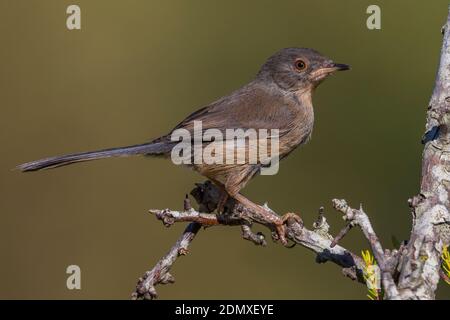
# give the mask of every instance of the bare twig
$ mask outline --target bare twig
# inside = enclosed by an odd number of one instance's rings
[[[148,300],[157,298],[157,293],[155,287],[156,285],[161,284],[173,283],[175,280],[173,276],[169,272],[169,271],[173,264],[179,256],[186,255],[188,252],[188,247],[195,237],[197,233],[201,228],[201,224],[192,221],[186,228],[181,236],[165,256],[156,264],[154,268],[146,272],[144,276],[139,279],[135,290],[132,294],[132,299],[144,299]],[[192,208],[188,197],[186,196],[184,203],[184,210],[191,210]]]
[[[144,299],[148,300],[157,298],[157,293],[155,287],[156,285],[161,284],[173,283],[176,279],[168,272],[177,258],[182,255],[186,255],[188,252],[188,247],[195,237],[201,226],[201,225],[192,221],[187,227],[181,236],[175,244],[169,251],[150,271],[146,272],[144,276],[138,280],[135,292],[133,292],[132,297],[134,299]]]
[[[379,240],[366,213],[362,210],[362,205],[359,210],[350,208],[344,200],[333,199],[333,204],[334,208],[344,214],[343,218],[349,223],[346,225],[359,226],[369,243],[380,268],[381,274],[381,279],[385,290],[385,294],[388,299],[399,299],[399,294],[395,283],[391,273],[392,271],[388,266],[386,257],[387,258]],[[390,252],[386,252],[390,255]]]
[[[253,233],[249,225],[243,224],[241,227],[241,231],[243,239],[248,240],[252,242],[256,245],[266,246],[267,244],[265,237],[261,232],[255,233],[257,234]]]
[[[348,223],[337,235],[333,240],[331,244],[331,247],[333,247],[343,238],[344,238],[347,233],[352,229],[353,225],[354,224]]]

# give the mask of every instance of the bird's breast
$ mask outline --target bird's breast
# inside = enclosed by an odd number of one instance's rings
[[[280,157],[285,157],[296,148],[301,145],[304,144],[310,140],[313,129],[314,121],[314,111],[310,95],[304,95],[297,98],[298,103],[294,104],[295,111],[287,131],[280,135]]]

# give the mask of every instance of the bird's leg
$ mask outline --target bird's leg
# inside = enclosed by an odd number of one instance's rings
[[[219,188],[221,194],[218,202],[217,205],[216,211],[220,214],[224,212],[224,207],[229,197],[229,195],[225,188],[223,184],[217,181],[218,180],[211,179],[215,185]]]
[[[218,213],[223,213],[224,211],[224,207],[229,197],[228,193],[224,190],[223,190],[221,194],[221,196],[217,205],[217,209],[216,209]]]
[[[281,243],[286,246],[288,242],[285,235],[285,227],[284,223],[290,218],[300,219],[298,216],[292,213],[289,213],[281,217],[266,209],[254,203],[245,197],[241,194],[237,193],[236,195],[233,195],[233,198],[244,206],[253,210],[257,213],[261,215],[265,222],[272,224]]]

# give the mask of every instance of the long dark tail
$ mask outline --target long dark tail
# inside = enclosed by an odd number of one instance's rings
[[[47,158],[26,163],[19,165],[17,168],[24,172],[45,169],[54,168],[67,165],[74,163],[111,157],[118,157],[138,155],[163,155],[169,153],[172,147],[168,142],[152,142],[149,143],[124,147],[113,148],[89,152],[79,153]]]

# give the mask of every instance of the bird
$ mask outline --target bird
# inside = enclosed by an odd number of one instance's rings
[[[26,172],[59,167],[80,162],[113,157],[119,157],[140,155],[170,158],[175,147],[179,142],[172,139],[173,133],[181,131],[194,134],[195,122],[202,122],[202,132],[212,129],[225,135],[226,130],[232,129],[277,130],[278,150],[271,155],[283,159],[298,147],[306,143],[310,140],[314,124],[314,114],[312,95],[319,84],[337,71],[350,70],[350,65],[337,63],[313,49],[296,47],[282,49],[270,56],[260,68],[253,80],[229,94],[190,114],[168,133],[146,143],[52,157],[25,163],[18,166],[21,171]],[[251,163],[247,157],[242,163],[192,163],[188,166],[210,180],[220,188],[222,195],[217,209],[220,213],[226,200],[231,197],[244,206],[252,208],[272,222],[275,231],[282,244],[286,245],[285,223],[290,214],[275,218],[273,213],[249,200],[240,192],[252,178],[261,173],[265,166],[260,159]],[[201,136],[200,141],[201,145],[207,145],[214,142],[208,141]],[[249,148],[246,143],[243,147],[247,152]],[[195,139],[191,139],[193,145]]]

